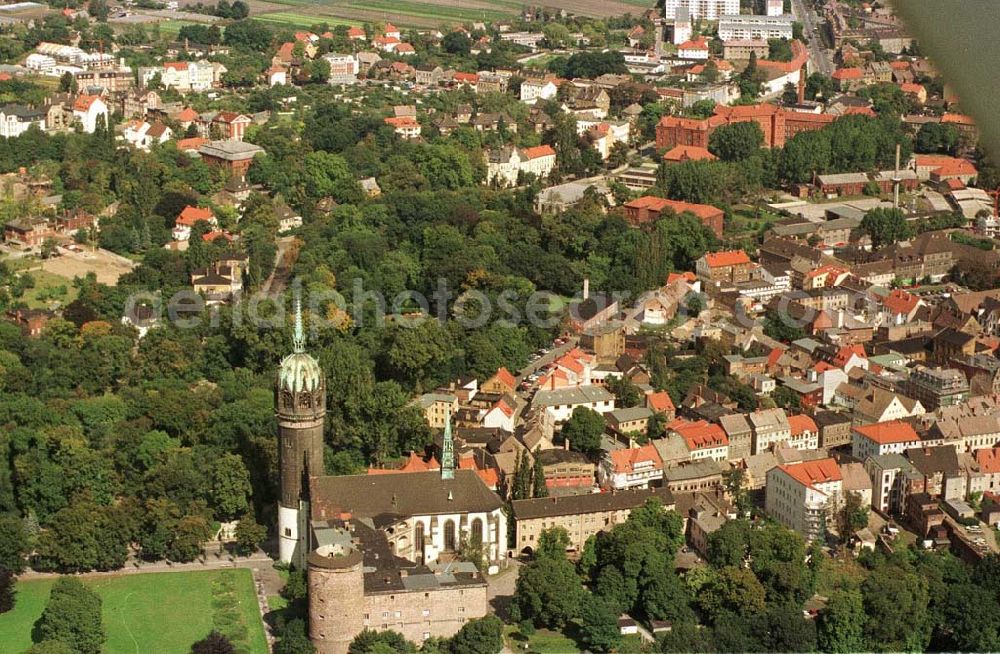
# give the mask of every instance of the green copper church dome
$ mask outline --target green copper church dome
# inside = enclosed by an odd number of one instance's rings
[[[296,297],[295,304],[295,327],[293,337],[293,352],[282,359],[279,369],[279,389],[296,394],[304,391],[313,392],[320,387],[323,374],[319,363],[310,355],[305,352],[305,340],[302,319],[300,301]]]
[[[314,392],[319,388],[322,377],[322,371],[318,362],[309,354],[302,352],[295,352],[284,357],[279,367],[279,383],[281,389],[294,393],[305,391]]]

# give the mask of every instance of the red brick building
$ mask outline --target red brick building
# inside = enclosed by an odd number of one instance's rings
[[[786,141],[801,132],[821,129],[836,120],[837,116],[828,114],[814,114],[787,110],[772,104],[764,104],[730,107],[717,104],[714,116],[703,119],[684,118],[675,116],[664,116],[656,127],[656,144],[658,148],[669,149],[679,145],[707,148],[711,133],[719,126],[752,121],[756,121],[763,131],[765,148],[782,147]]]
[[[653,196],[644,196],[623,205],[626,220],[633,226],[639,226],[655,222],[660,216],[663,211],[671,211],[677,214],[688,212],[697,217],[703,224],[714,232],[720,239],[723,234],[724,211],[713,206],[669,200]]]

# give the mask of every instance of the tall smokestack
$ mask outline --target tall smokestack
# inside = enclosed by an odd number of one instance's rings
[[[800,106],[805,102],[806,79],[806,67],[804,64],[799,72],[800,72],[797,90],[797,101]]]
[[[583,281],[583,300],[587,300],[589,297],[589,278],[585,278]]]
[[[893,180],[894,194],[894,200],[893,207],[898,210],[899,204],[899,188],[901,180],[899,171],[901,151],[900,149],[900,145],[897,142],[895,156],[895,164]]]

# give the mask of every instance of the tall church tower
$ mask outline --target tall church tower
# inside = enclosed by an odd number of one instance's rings
[[[278,370],[275,397],[278,421],[280,492],[278,511],[279,551],[280,560],[303,569],[309,549],[309,476],[323,475],[323,435],[325,420],[325,377],[317,361],[305,351],[305,339],[303,330],[300,299],[295,299],[295,327],[292,352],[282,360]]]

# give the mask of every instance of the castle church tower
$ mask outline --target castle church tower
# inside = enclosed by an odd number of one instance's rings
[[[295,299],[295,327],[292,352],[282,360],[278,370],[275,397],[278,421],[280,492],[278,511],[279,559],[303,569],[309,549],[309,476],[323,475],[323,435],[325,420],[325,378],[317,361],[305,351],[305,339],[303,330],[300,299]]]

